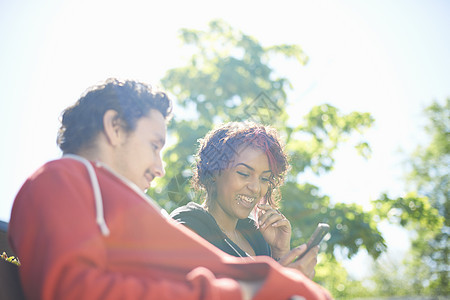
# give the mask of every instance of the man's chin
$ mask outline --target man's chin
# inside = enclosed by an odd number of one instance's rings
[[[150,188],[151,184],[151,182],[149,182],[145,180],[146,181],[144,181],[138,186],[140,190],[143,190],[141,191],[145,192]]]

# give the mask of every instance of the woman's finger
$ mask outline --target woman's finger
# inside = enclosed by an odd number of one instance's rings
[[[300,259],[292,263],[290,266],[299,270],[309,277],[309,278],[313,278],[315,271],[314,269],[317,263],[317,256],[319,248],[318,246],[317,246],[310,249],[307,254]]]
[[[281,215],[284,219],[284,215],[277,209],[276,209],[269,205],[265,204],[260,204],[258,205],[259,211],[258,217],[259,219],[261,218],[264,220],[269,216],[273,214]]]
[[[305,251],[307,247],[306,244],[302,244],[302,245],[293,249],[287,253],[287,254],[280,258],[279,263],[284,266],[287,266],[292,263],[293,260],[300,255]]]
[[[276,211],[275,210],[271,210],[269,211],[268,211],[259,218],[259,224],[261,228],[264,228],[269,226],[280,220],[282,220],[284,216],[280,214]]]
[[[304,274],[311,279],[315,276],[315,267],[317,263],[317,255],[319,247],[317,246],[310,249],[307,254],[299,260],[293,260],[295,259],[304,252],[307,248],[305,244],[304,244],[299,247],[295,248],[281,258],[279,262],[284,266],[296,269],[300,271]]]
[[[271,226],[276,227],[283,227],[283,226],[291,228],[290,227],[290,223],[286,218],[282,218],[282,219],[275,222],[271,224]]]
[[[271,205],[267,204],[258,204],[258,208],[261,210],[265,211],[273,209],[273,207]]]

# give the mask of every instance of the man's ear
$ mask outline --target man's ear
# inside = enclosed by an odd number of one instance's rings
[[[124,131],[121,125],[120,119],[118,117],[117,118],[118,114],[115,110],[110,110],[106,111],[103,117],[103,121],[104,131],[106,137],[108,141],[112,146],[116,146],[120,144],[121,144],[124,135]]]

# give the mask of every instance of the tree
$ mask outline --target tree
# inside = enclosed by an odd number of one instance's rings
[[[351,138],[357,138],[358,142],[354,145],[357,153],[366,157],[370,156],[370,148],[361,134],[372,125],[374,119],[367,113],[353,112],[343,115],[336,107],[326,104],[313,107],[304,117],[297,112],[287,113],[286,108],[289,103],[286,92],[291,87],[288,79],[278,76],[270,64],[274,55],[281,56],[300,67],[307,63],[308,58],[298,45],[279,45],[264,47],[253,37],[234,29],[222,21],[213,20],[206,31],[182,29],[180,36],[184,44],[191,48],[193,54],[185,66],[169,70],[161,82],[164,88],[174,95],[178,108],[186,113],[176,114],[168,129],[170,145],[165,151],[166,176],[158,181],[156,188],[148,193],[169,211],[190,201],[200,202],[202,195],[196,195],[190,190],[189,181],[198,139],[202,137],[218,123],[230,121],[251,120],[274,126],[285,139],[287,151],[290,155],[292,168],[282,189],[283,200],[281,210],[292,223],[293,231],[292,246],[304,243],[319,222],[328,222],[331,227],[331,237],[324,246],[324,257],[330,265],[337,265],[334,256],[335,249],[342,249],[350,257],[356,254],[362,247],[373,257],[377,258],[386,248],[384,240],[377,228],[373,212],[366,212],[357,204],[333,204],[328,196],[320,194],[319,188],[311,184],[298,182],[298,175],[307,170],[320,174],[330,171],[334,164],[334,154],[339,145]],[[337,277],[329,289],[341,293],[338,287],[343,279]],[[327,280],[318,276],[316,280]]]
[[[372,270],[373,274],[369,280],[373,283],[374,288],[371,291],[372,295],[379,297],[384,296],[427,295],[431,294],[428,282],[432,276],[426,260],[417,253],[417,244],[413,242],[411,253],[407,254],[403,260],[398,262],[393,261],[388,257],[383,257],[375,262]],[[423,196],[419,196],[414,192],[410,192],[406,196],[393,199],[384,194],[378,199],[373,201],[374,207],[373,211],[376,217],[381,220],[385,219],[392,224],[396,224],[419,234],[418,241],[427,241],[437,232],[442,228],[443,221],[437,210],[430,203],[429,198]]]
[[[411,155],[406,164],[409,169],[406,180],[409,185],[408,189],[415,191],[396,199],[391,199],[386,195],[382,195],[378,200],[374,201],[374,213],[380,218],[409,229],[416,234],[411,246],[411,250],[401,264],[396,263],[394,268],[389,268],[394,263],[382,261],[376,263],[372,280],[378,288],[375,295],[379,296],[394,295],[450,295],[448,277],[450,270],[449,261],[449,243],[448,236],[450,232],[449,207],[449,192],[450,138],[450,98],[444,105],[434,102],[424,111],[430,123],[424,128],[431,140],[427,146],[419,146]]]
[[[436,101],[426,108],[425,113],[428,118],[429,124],[425,128],[426,133],[431,137],[430,143],[426,146],[419,146],[411,156],[409,163],[410,171],[407,178],[408,182],[411,186],[416,188],[418,194],[428,198],[433,208],[437,210],[444,221],[436,230],[429,230],[429,227],[422,227],[417,229],[417,237],[413,242],[412,249],[414,258],[424,260],[429,269],[429,288],[432,294],[439,295],[450,295],[449,275],[450,271],[449,258],[449,254],[450,243],[449,239],[450,229],[450,182],[449,178],[450,154],[450,98],[447,98],[445,103],[441,105]]]

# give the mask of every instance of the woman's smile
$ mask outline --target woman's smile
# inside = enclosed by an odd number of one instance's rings
[[[237,203],[245,207],[246,208],[253,209],[257,202],[255,197],[252,197],[244,195],[237,195],[235,199],[237,200]]]

